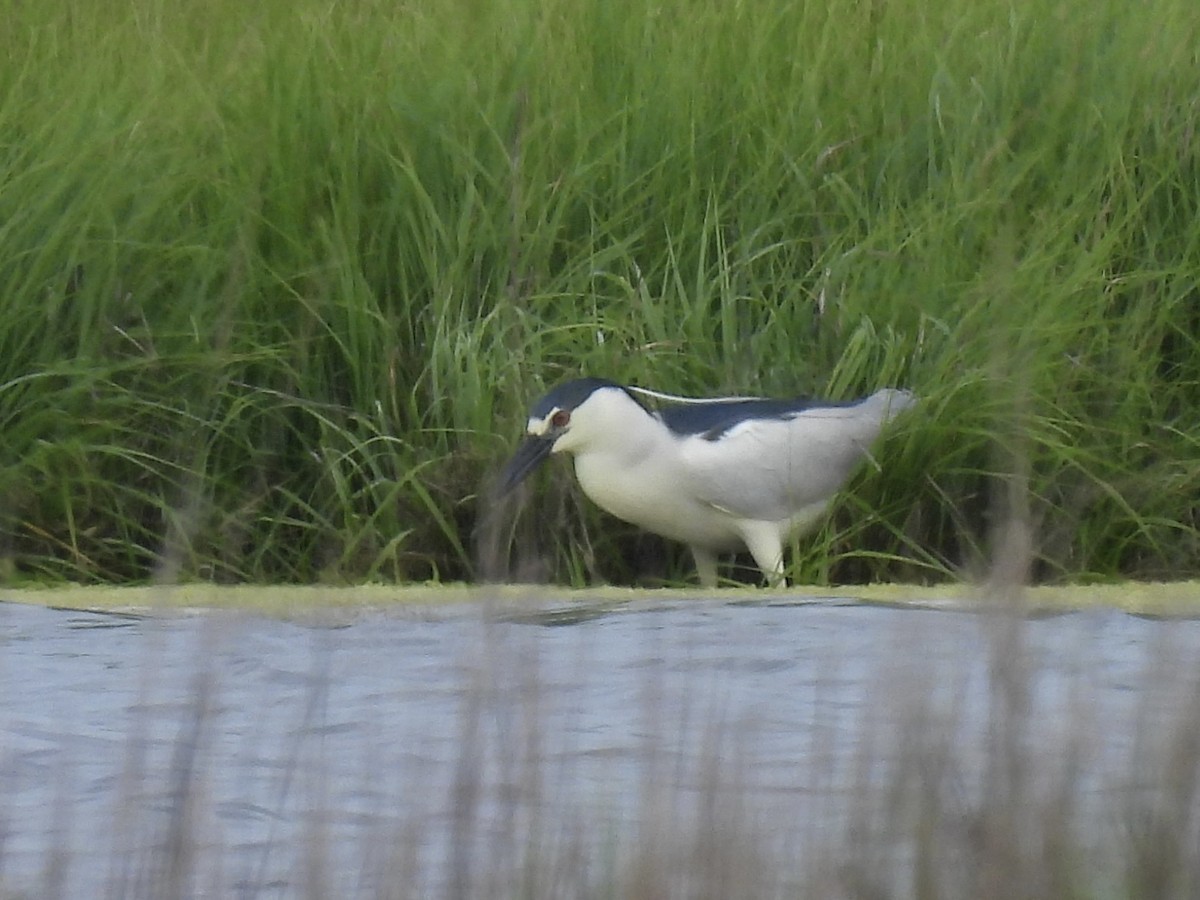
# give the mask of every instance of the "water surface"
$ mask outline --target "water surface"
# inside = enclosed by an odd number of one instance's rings
[[[923,716],[953,728],[954,761],[966,774],[984,766],[997,716],[1013,715],[1023,741],[1052,761],[1067,738],[1089,749],[1081,761],[1083,790],[1101,792],[1127,782],[1138,736],[1177,709],[1191,673],[1178,662],[1200,659],[1200,623],[1097,610],[1027,620],[1006,636],[990,616],[826,602],[785,602],[678,601],[606,607],[508,610],[482,604],[368,613],[333,624],[289,622],[236,614],[125,616],[0,604],[0,886],[70,896],[149,896],[173,846],[186,848],[187,890],[198,896],[297,896],[308,879],[323,878],[335,896],[376,895],[401,866],[415,894],[439,895],[469,855],[517,856],[531,843],[645,827],[649,810],[662,803],[664,822],[705,813],[705,798],[732,798],[787,842],[810,843],[847,825],[854,793],[888,776],[893,737]],[[999,689],[996,673],[1015,654],[1024,661],[1021,691]]]

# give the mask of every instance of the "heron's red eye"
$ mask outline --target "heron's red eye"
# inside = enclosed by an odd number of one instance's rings
[[[561,429],[565,427],[570,422],[570,412],[566,410],[560,409],[554,412],[551,418],[551,423],[553,427]]]

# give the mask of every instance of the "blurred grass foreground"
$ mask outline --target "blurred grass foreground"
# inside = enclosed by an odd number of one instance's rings
[[[156,576],[250,582],[474,577],[471,542],[488,477],[517,436],[528,403],[547,383],[582,371],[680,393],[752,392],[849,398],[881,385],[906,385],[926,401],[794,564],[793,576],[821,580],[941,580],[984,559],[998,462],[1018,435],[1027,453],[1037,578],[1184,577],[1200,574],[1200,22],[1193,0],[969,0],[671,2],[640,4],[609,0],[206,3],[4,2],[0,61],[0,580],[136,581]],[[541,574],[578,581],[679,576],[680,560],[587,509],[559,478],[537,528]]]
[[[306,627],[273,619],[226,615],[119,618],[8,603],[0,610],[0,898],[395,898],[570,900],[755,900],[1193,900],[1200,892],[1200,623],[1094,610],[1040,619],[829,604],[748,606],[695,601],[606,612],[566,625],[553,615],[510,617],[407,607],[362,617],[344,627]]]

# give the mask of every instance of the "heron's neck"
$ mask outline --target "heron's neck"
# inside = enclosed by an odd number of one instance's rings
[[[604,457],[613,462],[624,465],[635,465],[653,454],[669,455],[673,452],[674,438],[664,424],[631,398],[624,396],[601,416],[601,420],[597,421],[593,438],[575,452],[577,459],[587,456]]]

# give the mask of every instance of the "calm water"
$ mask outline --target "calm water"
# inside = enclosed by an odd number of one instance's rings
[[[456,852],[496,853],[497,842],[527,842],[535,835],[642,818],[660,793],[675,812],[712,792],[715,782],[735,790],[760,820],[788,822],[793,831],[823,834],[845,823],[845,796],[887,770],[890,736],[918,710],[953,723],[959,763],[967,773],[982,759],[988,727],[1001,710],[991,673],[999,658],[1023,653],[1028,666],[1024,740],[1051,755],[1067,734],[1086,736],[1085,778],[1100,792],[1131,767],[1135,740],[1179,704],[1186,662],[1200,659],[1200,622],[1144,619],[1105,610],[1025,621],[1017,644],[999,643],[994,622],[982,615],[825,603],[724,604],[708,600],[581,615],[541,611],[505,618],[478,607],[367,614],[336,627],[227,615],[132,618],[0,603],[0,887],[69,897],[138,895],[159,848],[178,840],[196,856],[192,894],[210,896],[296,896],[318,857],[333,896],[371,895],[402,854],[406,868],[436,894]]]

